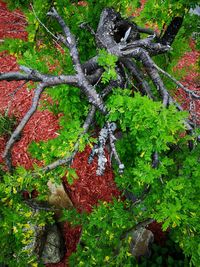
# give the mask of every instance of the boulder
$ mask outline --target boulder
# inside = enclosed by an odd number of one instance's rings
[[[27,227],[23,228],[23,232],[25,233],[27,231],[32,231],[33,233],[29,243],[25,246],[23,248],[24,251],[28,251],[30,255],[36,255],[38,259],[38,261],[42,261],[44,264],[51,263],[58,263],[63,258],[64,254],[64,240],[61,233],[61,230],[58,224],[54,223],[53,225],[39,226],[41,225],[34,225],[30,222],[27,222]],[[45,208],[44,203],[34,203],[37,207],[32,208],[35,214],[39,213],[39,205],[40,207],[41,208]]]
[[[44,247],[42,252],[41,259],[44,264],[51,263],[56,263],[60,262],[64,255],[64,241],[61,234],[60,230],[57,225],[54,224],[47,230],[45,244],[44,242]]]
[[[137,258],[139,258],[143,256],[148,257],[151,255],[150,246],[153,242],[154,241],[154,237],[153,233],[149,230],[146,229],[142,227],[141,228],[131,231],[128,235],[130,238],[131,236],[130,248],[131,254]]]

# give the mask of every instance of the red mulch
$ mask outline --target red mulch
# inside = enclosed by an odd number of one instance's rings
[[[132,12],[132,16],[136,17],[140,15],[141,11],[144,9],[145,3],[148,1],[146,0],[141,0],[140,3],[140,7],[137,8],[134,12],[133,14]]]
[[[96,176],[97,162],[97,157],[91,165],[87,163],[89,155],[91,151],[91,147],[87,147],[83,152],[78,152],[75,158],[71,167],[75,169],[79,179],[75,180],[74,185],[69,185],[65,177],[63,179],[64,184],[72,201],[72,202],[79,212],[91,212],[93,207],[93,206],[97,205],[99,201],[111,201],[113,197],[120,197],[120,192],[118,191],[114,182],[114,175],[109,163],[109,157],[107,152],[108,165],[106,167],[105,174],[102,176]],[[71,228],[69,223],[65,223],[65,233],[64,235],[66,244],[67,252],[64,258],[61,263],[57,264],[48,264],[47,267],[66,267],[67,257],[76,250],[76,246],[80,238],[81,232],[81,227],[77,227]]]
[[[22,136],[21,140],[15,144],[13,148],[12,155],[14,165],[21,165],[27,168],[27,169],[32,167],[34,163],[39,162],[34,159],[32,159],[27,150],[28,145],[33,141],[47,140],[53,138],[57,137],[57,132],[59,128],[58,121],[57,117],[47,110],[43,111],[37,111],[33,116],[25,127]],[[33,94],[33,90],[29,90],[24,86],[18,90],[14,97],[10,96],[14,90],[24,83],[22,82],[10,82],[2,81],[0,84],[0,112],[3,113],[9,106],[9,115],[13,114],[20,121],[31,106]],[[17,71],[18,68],[15,57],[9,55],[5,52],[0,54],[0,72],[13,71]],[[1,137],[0,140],[0,164],[2,161],[2,155],[3,149],[5,145],[6,139]],[[46,97],[44,95],[43,99]],[[1,18],[1,12],[0,15]]]
[[[111,201],[113,196],[118,197],[120,194],[116,187],[114,180],[113,173],[109,163],[106,169],[105,175],[100,177],[96,175],[97,159],[90,165],[86,162],[91,149],[87,147],[84,152],[78,152],[72,165],[76,170],[79,177],[70,187],[64,178],[64,183],[75,206],[80,212],[83,211],[91,212],[93,206],[97,204],[99,200]],[[16,143],[12,152],[14,165],[21,165],[27,168],[32,168],[33,163],[42,164],[31,157],[27,151],[28,145],[33,141],[47,140],[56,137],[59,129],[58,118],[47,110],[43,111],[37,111],[33,116],[24,129],[21,140]],[[24,82],[8,82],[2,81],[0,84],[0,112],[4,112],[10,104],[9,114],[14,114],[20,121],[31,105],[31,101],[33,94],[33,90],[30,91],[24,86],[18,90],[13,99],[10,94]],[[27,39],[27,34],[25,30],[26,23],[25,18],[20,11],[11,12],[7,10],[6,5],[0,1],[0,39],[4,39],[5,37]],[[66,243],[67,253],[61,263],[57,264],[49,264],[48,267],[65,267],[67,258],[76,249],[76,245],[80,237],[81,231],[81,227],[71,228],[67,222],[64,227],[64,235]],[[197,82],[197,71],[190,70],[190,66],[196,63],[199,53],[194,50],[192,52],[186,53],[182,60],[178,64],[177,68],[181,68],[187,66],[189,69],[183,81],[185,85],[192,89],[199,89]],[[15,58],[6,52],[0,53],[0,72],[12,71],[19,70]],[[6,142],[5,138],[0,137],[0,163],[3,162],[2,155]],[[186,95],[180,89],[179,91],[178,91],[184,101],[183,107],[188,108],[188,100]],[[156,229],[162,229],[157,225],[152,225],[151,230]],[[196,107],[199,115],[199,102],[196,101]],[[146,2],[143,0],[141,8],[137,12],[137,14]],[[159,230],[162,236],[164,241],[165,237]],[[46,97],[44,94],[43,99]]]
[[[25,17],[22,12],[21,12],[18,10],[11,12],[7,9],[6,4],[1,1],[0,2],[0,39],[9,38],[15,38],[26,39],[27,37],[27,32],[25,31],[26,21]]]
[[[189,89],[196,92],[199,96],[200,90],[200,79],[198,62],[200,55],[200,51],[196,51],[195,48],[195,44],[193,40],[190,40],[190,46],[191,50],[190,52],[186,52],[179,62],[175,68],[175,71],[180,72],[178,71],[184,70],[186,74],[185,75],[181,82],[185,86]],[[187,93],[184,92],[183,89],[179,88],[176,93],[175,95],[177,99],[182,105],[182,106],[185,110],[189,110],[191,101]],[[200,123],[200,100],[193,99],[194,108],[193,112],[196,113],[195,123],[199,125]]]
[[[113,197],[119,197],[120,195],[119,191],[117,190],[116,185],[114,181],[114,177],[113,172],[109,164],[109,159],[107,154],[108,162],[105,172],[104,176],[96,176],[97,162],[97,158],[95,158],[92,164],[88,164],[88,157],[91,151],[91,147],[86,147],[86,149],[82,152],[77,153],[72,165],[72,168],[74,168],[79,178],[70,186],[64,181],[67,187],[72,201],[76,207],[80,212],[83,211],[91,212],[94,205],[98,204],[98,200],[107,201],[111,201]]]
[[[168,230],[164,232],[162,230],[162,225],[161,223],[153,222],[146,228],[149,229],[154,235],[154,241],[157,245],[161,246],[165,246],[165,242],[166,242],[168,236],[169,230]]]
[[[59,127],[57,117],[48,111],[37,111],[33,116],[25,127],[20,141],[15,144],[12,152],[12,156],[14,165],[21,165],[28,169],[32,167],[34,163],[40,163],[36,160],[31,158],[27,150],[28,145],[33,141],[47,140],[56,137]],[[14,91],[23,84],[23,81],[15,82],[10,82],[2,81],[0,84],[0,112],[4,113],[9,106],[9,115],[14,114],[20,122],[21,120],[30,107],[32,102],[33,90],[30,91],[24,86],[18,90],[14,97],[10,96]],[[24,15],[19,11],[10,12],[6,7],[5,3],[0,2],[0,39],[9,38],[18,38],[26,40],[27,38],[27,32],[25,31],[26,21]],[[15,71],[19,70],[15,57],[10,55],[6,52],[2,52],[0,55],[0,72]],[[3,163],[2,155],[7,139],[0,137],[0,163]]]

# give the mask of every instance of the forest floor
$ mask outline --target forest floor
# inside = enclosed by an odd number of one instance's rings
[[[99,200],[110,201],[113,196],[119,196],[120,194],[116,187],[114,180],[114,175],[111,168],[108,166],[103,177],[96,176],[96,162],[90,165],[86,164],[91,148],[87,147],[84,152],[78,152],[71,167],[75,168],[79,178],[75,182],[71,187],[65,182],[69,192],[71,200],[76,208],[80,211],[85,211],[90,212],[93,206],[97,204]],[[29,144],[33,141],[45,141],[57,137],[59,129],[59,117],[47,110],[38,110],[33,116],[25,127],[23,133],[22,138],[15,145],[13,149],[12,159],[15,166],[20,165],[28,169],[32,168],[34,163],[41,165],[43,164],[32,158],[28,151]],[[0,111],[3,115],[7,109],[9,115],[14,114],[19,121],[21,120],[31,105],[33,90],[29,91],[23,82],[10,82],[2,81],[0,84]],[[5,38],[19,38],[23,40],[27,38],[27,33],[25,29],[26,25],[26,21],[24,15],[19,11],[10,12],[7,8],[6,4],[0,1],[0,43]],[[199,90],[200,78],[198,81],[198,73],[190,66],[194,66],[198,60],[199,54],[195,49],[195,45],[191,41],[191,51],[186,53],[179,62],[177,66],[178,69],[186,69],[186,75],[182,80],[183,84],[193,90]],[[65,237],[67,252],[63,261],[58,264],[49,264],[48,267],[64,267],[67,258],[75,249],[80,236],[81,227],[71,228],[67,222],[65,225]],[[0,72],[15,71],[19,69],[15,57],[5,51],[0,53]],[[165,235],[161,230],[161,225],[153,223],[151,227],[152,232],[157,233],[154,239],[161,243],[165,239]],[[183,108],[188,109],[190,104],[190,100],[180,88],[175,95],[181,101]],[[0,163],[3,163],[2,155],[7,139],[0,136]],[[200,119],[200,101],[196,101],[195,106],[197,117],[197,123]],[[48,97],[44,95],[43,100]],[[141,12],[138,9],[137,13]],[[145,1],[142,2],[144,6]],[[13,94],[16,90],[17,92]]]

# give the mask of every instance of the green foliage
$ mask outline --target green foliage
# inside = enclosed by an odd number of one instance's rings
[[[98,207],[94,208],[91,214],[79,214],[74,210],[64,212],[63,219],[83,226],[81,241],[76,252],[70,257],[70,266],[137,266],[134,259],[129,252],[129,240],[120,241],[121,236],[130,228],[147,218],[152,218],[163,223],[163,230],[170,228],[173,240],[181,247],[185,256],[189,258],[191,265],[199,266],[200,259],[199,196],[200,179],[199,149],[198,145],[191,153],[187,147],[187,141],[195,137],[180,137],[185,133],[184,122],[187,114],[183,112],[177,112],[174,106],[165,109],[160,102],[154,102],[127,89],[121,90],[116,88],[108,99],[107,104],[109,111],[109,120],[116,122],[123,136],[116,144],[121,159],[125,166],[125,171],[123,175],[115,174],[115,180],[119,189],[130,191],[137,199],[142,196],[145,188],[150,187],[150,192],[138,205],[132,206],[128,201],[124,202],[115,199],[110,203],[100,203]],[[64,47],[57,49],[54,39],[39,22],[30,8],[31,3],[37,16],[48,28],[52,33],[61,32],[58,23],[45,15],[52,5],[56,6],[59,13],[66,21],[72,32],[78,39],[78,45],[81,61],[83,62],[96,54],[95,41],[89,32],[79,27],[82,22],[87,22],[96,31],[100,14],[103,8],[112,6],[124,16],[131,15],[138,6],[138,1],[125,0],[121,1],[111,0],[87,1],[87,6],[81,6],[78,1],[60,0],[51,1],[33,0],[7,0],[9,6],[13,9],[20,7],[25,13],[28,23],[28,41],[6,39],[1,46],[0,51],[6,50],[17,57],[18,63],[38,70],[45,73],[50,71],[54,74],[74,74],[73,66],[68,49]],[[20,167],[11,175],[2,173],[0,188],[0,238],[3,245],[0,252],[0,262],[5,262],[10,266],[27,266],[27,263],[35,264],[35,258],[29,255],[29,251],[24,251],[23,247],[30,242],[33,234],[31,230],[23,231],[31,225],[43,225],[52,220],[51,214],[44,212],[33,214],[22,198],[22,190],[30,192],[36,188],[39,193],[39,200],[43,201],[47,199],[48,192],[46,184],[49,179],[58,182],[63,175],[68,171],[68,181],[71,185],[77,176],[73,169],[59,168],[47,175],[40,174],[38,166],[34,169],[39,178],[33,177],[30,172]],[[87,101],[78,88],[65,85],[45,90],[53,102],[43,101],[41,108],[50,110],[59,117],[60,129],[56,138],[47,142],[32,143],[29,148],[32,156],[48,164],[61,157],[70,155],[82,130],[82,126],[89,108]],[[198,32],[196,20],[196,16],[188,14],[189,8],[194,7],[198,1],[185,0],[153,1],[148,0],[140,17],[133,19],[140,26],[144,26],[147,22],[151,28],[157,27],[160,32],[168,25],[174,16],[184,16],[183,26],[172,46],[172,50],[166,56],[160,55],[155,58],[156,63],[170,73],[178,77],[184,73],[174,73],[173,68],[184,52],[189,50],[188,39],[193,32]],[[99,50],[98,64],[104,68],[102,83],[106,83],[112,79],[116,79],[115,65],[118,59],[103,50]],[[14,119],[0,116],[0,135],[4,133],[10,134],[15,124]],[[87,143],[95,141],[86,134],[81,138],[79,150],[83,151]],[[152,168],[152,155],[155,151],[159,153],[159,163],[158,168]],[[178,266],[182,264],[169,257],[168,266]],[[161,266],[163,258],[157,255],[157,260],[151,266]],[[170,81],[162,77],[168,89],[175,88]],[[97,123],[104,124],[104,119],[99,113]],[[150,266],[150,260],[146,266]]]
[[[151,100],[146,96],[142,97],[139,93],[135,93],[134,97],[129,96],[121,94],[121,90],[116,90],[113,95],[109,99],[108,105],[110,108],[110,121],[120,121],[120,126],[124,133],[129,129],[131,136],[138,136],[142,139],[148,138],[151,133],[152,137],[149,141],[153,145],[150,149],[152,153],[153,149],[159,152],[167,150],[167,146],[166,144],[171,142],[175,143],[176,139],[173,135],[179,130],[184,130],[184,127],[179,123],[188,114],[181,112],[177,112],[175,106],[170,106],[169,109],[164,108],[160,102],[156,102]],[[136,146],[139,151],[148,150],[148,142],[140,143],[136,145]],[[127,94],[131,92],[127,90]]]
[[[104,83],[104,84],[110,81],[111,80],[116,80],[117,76],[117,74],[115,70],[116,64],[116,63],[118,59],[116,56],[110,54],[104,49],[103,51],[103,49],[99,51],[98,62],[98,64],[104,68],[105,70],[105,71],[102,75],[102,83]]]
[[[5,136],[10,135],[13,131],[13,130],[16,125],[16,120],[15,116],[12,116],[4,115],[0,113],[0,136]]]
[[[174,240],[179,243],[185,254],[186,255],[192,255],[191,262],[195,265],[193,266],[198,266],[200,254],[198,249],[200,228],[199,227],[198,219],[200,215],[198,207],[200,202],[199,195],[200,185],[199,181],[200,167],[198,163],[199,159],[199,154],[200,150],[198,146],[196,149],[189,154],[187,150],[182,150],[172,156],[176,159],[176,164],[172,169],[171,176],[171,180],[167,181],[160,200],[161,202],[155,209],[155,218],[159,221],[164,221],[163,228],[171,227],[174,228],[173,233]],[[176,167],[180,164],[180,168]]]
[[[33,1],[27,0],[18,0],[14,1],[10,0],[5,1],[7,2],[9,8],[12,10],[19,8],[23,8],[22,7],[27,9],[29,6],[29,4]]]
[[[8,50],[11,55],[13,55],[18,56],[22,54],[28,49],[30,49],[31,44],[29,43],[31,42],[26,42],[20,39],[5,39],[5,40],[2,45],[1,43],[0,50],[1,52],[5,50]]]
[[[1,243],[0,258],[0,262],[12,267],[16,266],[36,266],[36,256],[31,249],[31,244],[34,239],[34,226],[43,227],[48,223],[52,223],[52,213],[44,210],[38,211],[37,212],[33,209],[32,209],[24,202],[23,195],[24,190],[28,191],[30,192],[36,188],[39,190],[42,188],[42,184],[41,180],[33,179],[32,175],[23,168],[19,166],[13,176],[7,173],[1,172],[0,195],[0,235]]]
[[[198,266],[199,259],[198,250],[194,246],[198,247],[200,230],[198,224],[199,212],[198,207],[199,195],[199,183],[198,179],[200,172],[200,168],[198,164],[199,152],[198,146],[193,152],[189,153],[187,146],[188,137],[180,137],[185,130],[183,122],[187,114],[184,112],[177,112],[174,106],[170,106],[169,109],[165,109],[160,102],[154,102],[146,97],[143,97],[136,93],[133,98],[129,90],[120,91],[122,90],[115,89],[114,93],[108,100],[107,104],[110,109],[109,120],[117,122],[119,127],[123,132],[123,138],[118,141],[117,147],[120,157],[125,164],[125,173],[121,175],[116,174],[116,183],[121,190],[127,189],[134,194],[135,197],[140,198],[145,187],[150,186],[150,193],[145,197],[143,201],[132,209],[130,203],[123,203],[116,200],[112,203],[101,203],[85,220],[85,215],[75,213],[66,211],[65,215],[68,220],[83,225],[82,237],[76,253],[71,256],[70,260],[71,266],[120,266],[124,263],[129,264],[136,264],[129,252],[128,243],[122,244],[120,240],[121,234],[133,226],[149,217],[153,218],[159,222],[163,222],[163,231],[170,227],[172,230],[174,240],[179,243],[184,252],[185,256],[191,256],[191,264]],[[159,165],[157,169],[152,168],[152,160],[151,156],[154,151],[159,151]],[[181,264],[181,262],[169,258],[169,266],[175,264]],[[162,258],[158,257],[156,261],[157,266],[162,266]],[[173,153],[169,152],[174,145],[178,149]],[[191,237],[188,242],[188,231]]]
[[[165,24],[169,24],[172,18],[176,16],[182,16],[188,13],[189,9],[198,6],[198,1],[196,0],[192,1],[188,0],[187,1],[183,0],[179,1],[173,0],[165,1],[159,0],[155,0],[157,1],[147,1],[147,2],[144,8],[141,13],[141,17],[142,17],[145,24],[144,18],[146,17],[147,18],[146,22],[150,21],[157,24],[160,30],[163,26]]]
[[[69,184],[72,185],[73,184],[75,179],[78,179],[78,177],[75,170],[71,168],[68,168],[66,178]]]
[[[134,258],[133,258],[129,252],[128,246],[130,241],[131,240],[127,239],[122,242],[118,242],[127,229],[131,228],[132,226],[136,224],[133,214],[129,209],[130,206],[128,202],[123,202],[119,200],[113,199],[113,203],[102,202],[96,207],[93,210],[91,214],[81,214],[81,215],[74,211],[65,211],[64,218],[72,222],[75,225],[83,224],[82,232],[81,241],[77,248],[77,252],[73,254],[70,258],[70,266],[122,266],[122,264],[130,264],[135,262]]]
[[[133,99],[128,91],[121,95],[117,89],[115,94],[110,97],[108,104],[110,107],[110,121],[118,121],[121,128],[124,133],[122,139],[118,141],[118,151],[120,151],[120,156],[124,161],[126,166],[124,176],[116,175],[116,181],[120,189],[127,189],[132,192],[135,196],[139,197],[147,185],[151,185],[151,190],[145,199],[134,211],[138,210],[138,216],[142,218],[151,216],[159,222],[163,222],[163,231],[170,227],[174,230],[174,238],[180,245],[186,256],[192,255],[191,260],[194,266],[198,266],[199,258],[198,246],[200,229],[198,224],[199,212],[199,183],[200,167],[198,163],[199,159],[199,145],[190,153],[187,147],[188,136],[180,138],[182,132],[184,131],[183,120],[186,115],[185,113],[178,113],[173,105],[168,109],[164,109],[160,103],[152,101],[145,97],[135,94]],[[155,169],[152,168],[152,160],[151,156],[154,151],[159,151],[159,166]],[[170,153],[170,148],[175,145],[177,148],[174,153]],[[141,214],[141,209],[146,209]],[[189,239],[186,233],[189,233]]]
[[[138,17],[134,18],[134,20],[138,25],[147,26],[147,27],[157,31],[158,35],[162,35],[162,34],[173,18],[177,16],[184,17],[183,23],[181,28],[178,33],[172,45],[171,50],[167,54],[156,56],[154,59],[156,63],[160,66],[166,71],[172,75],[177,79],[179,79],[185,75],[184,70],[181,74],[180,71],[174,70],[174,66],[176,65],[178,61],[184,54],[186,52],[192,50],[189,46],[189,38],[193,37],[196,41],[198,49],[199,47],[199,18],[197,15],[189,13],[190,8],[194,8],[198,6],[198,1],[194,0],[195,1],[181,1],[171,0],[167,1],[157,0],[155,1],[147,1],[143,9]],[[176,88],[174,84],[167,78],[161,75],[164,82],[167,88],[171,90]]]
[[[150,259],[147,259],[143,258],[139,266],[142,267],[152,266],[153,267],[161,267],[165,266],[172,267],[176,266],[179,267],[185,267],[189,266],[189,263],[187,258],[185,258],[180,248],[173,240],[171,236],[171,234],[167,234],[167,239],[164,245],[160,246],[155,244],[152,245],[152,249],[151,252],[152,254]]]

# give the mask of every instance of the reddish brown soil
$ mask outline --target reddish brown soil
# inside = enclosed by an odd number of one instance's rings
[[[140,15],[141,11],[144,9],[145,3],[148,1],[146,0],[141,0],[140,3],[140,7],[137,8],[132,15],[132,16],[136,17]]]
[[[195,44],[193,40],[190,40],[190,46],[191,50],[190,52],[186,52],[175,68],[175,71],[181,72],[179,71],[184,70],[186,74],[185,75],[181,82],[185,86],[189,89],[194,91],[199,94],[200,90],[200,79],[198,61],[200,56],[200,52],[195,50]],[[196,114],[195,118],[193,118],[194,122],[195,123],[199,125],[200,123],[200,100],[196,100],[196,99],[191,102],[191,99],[187,96],[189,95],[182,90],[184,89],[179,88],[176,93],[176,97],[179,102],[182,103],[182,107],[186,110],[190,110],[190,105],[193,104],[193,107],[191,111],[191,119],[193,114]]]
[[[88,146],[85,151],[77,154],[73,163],[72,167],[74,167],[79,177],[72,186],[68,185],[64,178],[65,185],[74,204],[79,211],[85,211],[90,212],[93,206],[97,204],[99,200],[110,201],[113,196],[120,196],[115,184],[112,170],[108,164],[104,177],[96,176],[96,160],[90,165],[87,164],[87,160],[90,150]],[[43,111],[37,111],[28,123],[23,131],[22,138],[15,145],[13,149],[13,159],[14,165],[21,165],[27,168],[32,168],[34,163],[42,164],[31,157],[27,150],[29,144],[33,141],[47,140],[56,137],[59,129],[58,118],[47,110]],[[0,83],[0,112],[3,113],[9,106],[9,115],[14,114],[20,121],[30,107],[33,91],[29,91],[25,86],[19,89],[12,99],[11,93],[24,82],[6,82],[4,81]],[[25,28],[26,22],[24,16],[20,11],[10,12],[7,10],[6,5],[0,1],[0,40],[8,37],[26,39],[27,35]],[[66,243],[67,252],[62,262],[58,264],[49,264],[48,267],[65,267],[67,258],[75,249],[80,236],[81,231],[81,227],[72,228],[66,223],[64,235]],[[18,66],[15,58],[6,52],[0,53],[0,72],[13,71],[18,70]],[[195,50],[186,54],[179,63],[178,69],[186,65],[189,67],[195,63],[199,54]],[[197,83],[197,71],[189,70],[183,82],[192,89],[199,90]],[[6,142],[5,138],[0,137],[0,163],[3,163],[2,155]],[[185,94],[180,90],[178,94],[182,97],[184,108],[188,107],[188,100]],[[152,229],[160,229],[161,227],[157,225],[152,225]],[[199,103],[196,102],[197,114],[199,111]],[[43,98],[47,97],[44,94]]]
[[[91,148],[87,147],[83,152],[78,152],[73,162],[72,167],[73,169],[74,167],[79,178],[74,182],[72,186],[67,185],[71,199],[79,211],[84,211],[91,212],[93,206],[97,204],[99,200],[108,201],[112,200],[112,197],[118,197],[120,194],[116,187],[116,185],[114,182],[114,176],[111,168],[108,164],[106,167],[105,174],[102,176],[96,176],[97,162],[97,157],[91,165],[87,163],[89,155],[91,151]],[[109,163],[109,157],[108,160]]]
[[[37,162],[36,160],[32,159],[27,150],[28,145],[33,141],[47,140],[53,138],[57,137],[57,132],[59,128],[57,119],[58,118],[48,111],[37,111],[25,127],[20,141],[16,143],[14,147],[12,156],[14,165],[21,165],[27,168],[31,168],[33,164]],[[30,107],[32,101],[33,91],[29,91],[26,87],[27,86],[19,87],[24,83],[20,81],[18,82],[10,82],[2,81],[0,84],[0,112],[3,113],[9,108],[9,114],[15,115],[19,121],[21,120]],[[25,30],[26,21],[22,13],[18,11],[13,12],[9,12],[6,7],[6,4],[0,2],[0,39],[9,38],[18,38],[25,39],[27,38],[27,34]],[[15,71],[19,70],[15,57],[10,55],[6,51],[1,53],[0,54],[0,72]],[[0,164],[2,161],[2,153],[6,142],[5,138],[0,137]],[[20,88],[14,96],[10,95],[18,88]]]
[[[0,1],[0,39],[7,38],[15,38],[26,39],[27,37],[27,32],[25,31],[26,21],[25,17],[24,17],[23,13],[18,10],[16,10],[13,12],[9,12],[7,8],[5,3],[2,2],[4,1]]]

